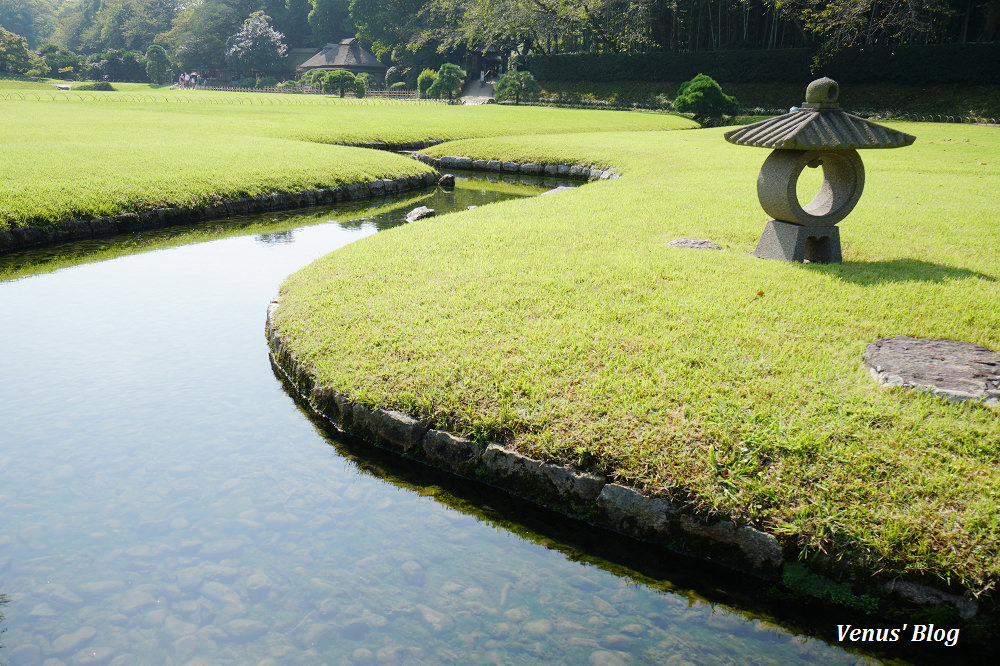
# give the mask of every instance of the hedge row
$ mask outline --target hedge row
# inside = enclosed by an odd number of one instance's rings
[[[1000,84],[1000,42],[956,44],[854,47],[828,56],[811,49],[739,50],[678,53],[660,52],[625,54],[567,54],[550,56],[536,55],[528,57],[526,67],[538,80],[637,81],[685,81],[702,72],[723,82],[802,82],[820,75],[851,83],[877,83],[881,82],[938,84],[945,83]]]

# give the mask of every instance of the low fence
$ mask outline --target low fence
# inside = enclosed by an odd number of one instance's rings
[[[247,88],[227,86],[198,86],[197,90],[209,91],[255,93],[274,93],[308,95],[338,95],[337,93],[323,92],[321,88],[308,86],[298,87],[262,87]],[[421,100],[418,90],[401,90],[373,89],[366,91],[364,97],[399,100]],[[357,98],[356,93],[346,92],[344,97]]]

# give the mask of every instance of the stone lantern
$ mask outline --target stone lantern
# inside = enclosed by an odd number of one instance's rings
[[[857,149],[903,147],[914,143],[915,137],[844,112],[837,103],[840,88],[834,80],[824,77],[811,82],[806,91],[806,102],[789,113],[729,131],[724,136],[730,143],[773,149],[765,161],[758,176],[757,188],[760,204],[773,219],[768,222],[754,253],[758,257],[788,261],[838,263],[842,261],[838,223],[848,215],[858,202],[864,188],[864,167]],[[796,191],[798,178],[806,167],[823,169],[823,181],[815,197],[804,205],[800,204]]]

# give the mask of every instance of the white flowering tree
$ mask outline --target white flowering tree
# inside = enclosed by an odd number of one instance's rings
[[[227,39],[226,58],[233,68],[245,74],[270,74],[276,72],[287,52],[287,48],[283,41],[284,35],[273,28],[270,24],[270,17],[266,16],[262,10],[251,14],[243,23],[239,31]]]

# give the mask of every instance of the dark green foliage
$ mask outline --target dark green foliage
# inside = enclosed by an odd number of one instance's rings
[[[339,93],[340,97],[344,97],[346,92],[351,92],[355,91],[357,83],[354,75],[346,70],[334,70],[327,72],[323,80],[323,88],[324,92],[335,92]]]
[[[896,82],[901,83],[963,83],[1000,84],[1000,69],[994,65],[1000,61],[1000,42],[982,43],[855,47],[822,56],[815,49],[741,50],[679,53],[655,52],[636,54],[569,54],[546,56],[531,55],[525,60],[539,80],[636,81],[685,81],[702,71],[723,82],[777,82],[804,83],[824,74],[844,83]]]
[[[299,87],[299,83],[294,80],[286,80],[276,85],[277,89],[290,90],[297,90]]]
[[[161,46],[154,44],[149,47],[146,52],[146,73],[152,83],[157,84],[163,84],[167,83],[168,79],[167,71],[169,63],[165,49]]]
[[[271,19],[261,11],[252,13],[242,24],[239,30],[226,41],[226,60],[238,71],[250,73],[272,73],[278,71],[287,53],[287,48],[283,41],[284,36],[271,26]]]
[[[143,82],[147,80],[147,75],[143,56],[140,52],[121,49],[115,49],[109,51],[88,56],[85,68],[85,77],[95,80],[103,80],[137,82]]]
[[[312,0],[312,8],[308,15],[308,22],[312,32],[313,41],[317,44],[332,42],[354,35],[355,31],[354,23],[351,18],[349,9],[351,4],[348,0]]]
[[[799,594],[829,603],[867,613],[874,613],[878,607],[878,600],[868,595],[854,595],[849,583],[836,582],[824,576],[812,573],[803,565],[799,563],[789,563],[784,566],[782,573],[782,581],[785,586]]]
[[[392,66],[387,69],[384,80],[386,86],[390,87],[395,83],[403,81],[404,73],[402,69],[396,66]]]
[[[25,74],[39,75],[41,73],[47,73],[48,67],[43,59],[28,49],[26,39],[20,35],[7,31],[0,25],[0,73]],[[44,68],[46,72],[40,72]]]
[[[73,90],[80,91],[114,91],[116,90],[108,81],[98,81],[100,82],[84,83],[74,86]]]
[[[739,107],[737,100],[733,97],[725,94],[719,84],[709,76],[703,74],[699,74],[690,80],[680,85],[674,100],[674,106],[679,112],[692,114],[697,121],[704,124],[716,121],[726,115],[735,114]]]
[[[255,77],[245,77],[239,80],[239,88],[255,88],[257,80]]]
[[[37,47],[52,28],[55,20],[56,6],[52,0],[0,0],[0,26],[9,31],[24,37],[28,44],[29,48]]]
[[[354,92],[356,97],[360,98],[365,96],[372,79],[372,75],[365,73],[360,73],[355,78],[355,83]]]
[[[500,101],[508,101],[512,99],[516,105],[523,99],[531,99],[540,93],[541,89],[531,73],[527,71],[516,71],[512,70],[503,74],[499,79],[495,88],[495,100]]]
[[[422,98],[428,96],[428,92],[437,80],[437,72],[431,69],[424,69],[417,78],[417,88]]]
[[[307,86],[321,86],[323,80],[327,74],[327,70],[317,69],[312,69],[303,74],[300,78],[300,85]]]
[[[260,77],[256,80],[255,87],[257,88],[274,87],[278,84],[278,80],[274,77],[268,76]]]
[[[437,72],[437,77],[434,83],[429,87],[428,92],[429,96],[441,99],[447,98],[451,102],[460,96],[465,79],[466,73],[457,65],[450,63],[444,63]]]

